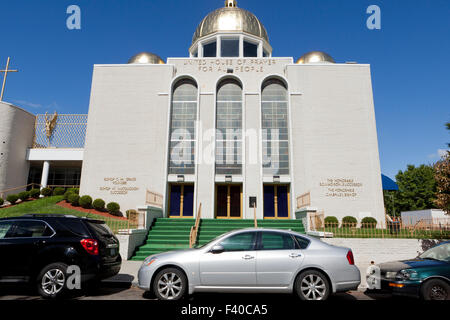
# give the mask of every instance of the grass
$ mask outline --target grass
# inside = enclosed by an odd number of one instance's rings
[[[366,228],[361,228],[342,227],[338,228],[325,228],[325,232],[332,232],[334,237],[339,238],[399,238],[422,239],[450,239],[450,231],[446,230],[438,231],[440,230],[413,230],[412,232],[407,229],[401,229],[397,232],[392,232],[386,229]]]
[[[104,220],[112,230],[116,232],[120,229],[126,229],[129,223],[125,220],[119,220],[89,213],[81,212],[77,210],[65,208],[58,206],[57,203],[63,200],[63,196],[52,196],[44,198],[25,202],[6,208],[0,209],[0,218],[21,216],[27,214],[50,214],[73,215],[73,216],[90,218],[100,220]]]

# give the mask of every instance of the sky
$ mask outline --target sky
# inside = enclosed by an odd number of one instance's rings
[[[371,65],[381,167],[383,173],[392,178],[409,164],[433,164],[445,150],[450,139],[445,123],[450,121],[450,1],[446,0],[344,0],[238,0],[238,6],[252,12],[261,20],[268,32],[274,56],[298,58],[306,52],[317,50],[328,52],[337,62],[355,61]],[[7,56],[11,57],[11,68],[19,69],[19,73],[9,73],[4,100],[19,106],[35,114],[48,112],[69,113],[88,113],[93,64],[124,64],[137,52],[150,51],[160,55],[164,60],[168,57],[187,57],[193,34],[200,21],[210,12],[224,5],[223,0],[70,0],[0,0],[0,67],[5,67]],[[78,5],[81,10],[81,30],[69,30],[66,25],[67,9],[71,5]],[[378,5],[381,11],[381,30],[369,30],[365,23],[370,16],[366,11],[370,5]]]

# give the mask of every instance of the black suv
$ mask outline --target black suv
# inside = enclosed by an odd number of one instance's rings
[[[0,283],[9,283],[26,282],[37,286],[39,294],[46,298],[56,298],[68,290],[68,280],[72,273],[72,268],[68,270],[69,266],[78,266],[81,273],[81,283],[93,282],[116,275],[121,267],[121,258],[119,252],[119,242],[104,221],[61,215],[42,215],[34,214],[17,217],[0,219]]]

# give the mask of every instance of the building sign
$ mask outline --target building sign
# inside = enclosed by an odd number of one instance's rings
[[[267,67],[277,65],[277,60],[268,58],[252,58],[230,59],[225,59],[188,59],[183,61],[183,66],[191,66],[196,67],[199,72],[209,73],[216,72],[221,72],[226,73],[231,70],[235,73],[260,73],[267,72]]]
[[[320,182],[319,185],[324,191],[326,197],[337,198],[356,198],[360,193],[363,186],[362,183],[350,178],[329,178],[325,180],[327,181]]]
[[[129,193],[130,192],[137,191],[140,189],[137,187],[133,186],[137,179],[135,178],[125,177],[106,177],[105,176],[104,181],[106,185],[99,188],[100,191],[105,191],[111,193],[109,194],[118,195],[125,195]]]

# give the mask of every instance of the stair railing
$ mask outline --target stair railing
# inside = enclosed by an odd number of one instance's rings
[[[201,212],[202,204],[200,203],[198,211],[196,218],[195,225],[191,227],[189,243],[189,247],[192,248],[196,244],[197,240],[198,231],[201,218]]]

